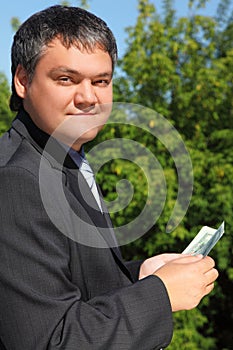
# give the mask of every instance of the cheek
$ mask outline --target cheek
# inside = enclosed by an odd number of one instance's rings
[[[64,119],[64,115],[66,110],[66,106],[69,104],[69,100],[67,96],[58,89],[47,88],[45,85],[39,88],[38,86],[34,85],[29,89],[27,96],[24,101],[24,108],[30,115],[35,124],[44,131],[50,134],[61,124]]]
[[[113,95],[112,86],[109,86],[109,87],[100,91],[98,91],[98,93],[99,101],[102,103],[111,103],[113,98]]]
[[[59,86],[57,86],[52,82],[48,82],[43,84],[42,85],[40,81],[39,84],[35,84],[31,86],[30,92],[31,98],[35,101],[39,102],[45,107],[49,109],[52,105],[54,109],[55,108],[58,109],[68,102],[71,98],[71,92]]]

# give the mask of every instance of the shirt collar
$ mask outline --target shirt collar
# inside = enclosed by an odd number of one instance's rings
[[[79,168],[80,168],[81,164],[83,160],[84,158],[85,160],[84,146],[82,146],[80,151],[79,152],[73,149],[74,148],[69,148],[68,151],[69,154],[72,159]]]

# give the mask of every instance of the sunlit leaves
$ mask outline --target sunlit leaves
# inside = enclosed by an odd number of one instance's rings
[[[13,117],[13,113],[10,111],[9,107],[9,103],[10,93],[8,83],[6,78],[4,74],[0,73],[0,120],[0,134],[1,134],[9,128],[10,124],[11,121]]]
[[[128,259],[133,248],[137,258],[165,251],[181,251],[203,225],[217,227],[224,219],[226,223],[226,235],[211,253],[215,259],[223,277],[220,281],[213,299],[206,298],[204,303],[206,316],[200,314],[200,310],[194,310],[192,315],[187,313],[185,321],[179,314],[174,320],[182,324],[176,323],[176,330],[174,340],[170,346],[171,349],[184,349],[190,350],[198,348],[209,349],[225,348],[231,331],[223,328],[217,317],[218,305],[221,301],[221,311],[227,313],[230,295],[222,298],[223,293],[229,293],[232,288],[233,242],[231,231],[233,224],[233,142],[233,42],[232,9],[229,0],[220,1],[217,14],[213,17],[200,15],[198,11],[206,5],[207,1],[190,0],[187,5],[187,16],[178,18],[173,7],[173,1],[163,0],[163,13],[159,15],[153,1],[140,0],[138,16],[135,26],[127,28],[128,35],[126,52],[120,63],[122,74],[116,82],[115,90],[118,101],[124,101],[127,95],[127,102],[134,102],[151,108],[168,118],[182,135],[189,150],[193,165],[194,181],[193,196],[187,213],[179,227],[170,234],[165,233],[165,228],[177,196],[177,180],[174,165],[169,159],[169,155],[158,141],[153,150],[162,164],[168,185],[166,205],[162,214],[155,226],[146,236],[123,251]],[[151,139],[138,134],[138,140],[142,139],[144,144],[150,147]],[[204,322],[208,317],[211,322],[198,323],[202,316]],[[232,324],[233,318],[231,313],[228,324]],[[151,122],[151,128],[157,127]],[[208,303],[214,307],[207,308]],[[192,317],[197,321],[192,323]]]

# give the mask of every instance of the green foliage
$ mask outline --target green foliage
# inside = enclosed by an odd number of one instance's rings
[[[0,134],[1,134],[6,131],[9,127],[14,114],[10,111],[9,107],[9,103],[10,93],[8,83],[6,78],[4,74],[0,73],[0,120]]]
[[[232,290],[233,284],[233,240],[231,229],[233,225],[233,140],[233,30],[230,0],[220,0],[216,16],[211,17],[198,14],[200,8],[205,7],[206,1],[190,0],[187,4],[188,17],[178,18],[171,0],[163,0],[163,13],[159,14],[153,2],[148,0],[138,0],[138,17],[135,25],[126,29],[128,35],[126,52],[120,61],[115,80],[114,100],[140,104],[161,113],[173,124],[182,136],[192,160],[194,179],[193,195],[186,215],[178,227],[170,233],[166,233],[166,225],[173,209],[177,196],[177,172],[168,150],[158,140],[154,140],[150,134],[136,129],[130,132],[123,127],[113,128],[111,138],[115,133],[122,138],[132,137],[154,153],[162,166],[167,185],[167,198],[162,214],[147,234],[133,243],[122,247],[124,257],[137,259],[167,251],[181,252],[204,224],[216,228],[224,219],[226,224],[226,234],[211,253],[215,260],[220,274],[215,290],[210,296],[206,297],[198,308],[189,312],[179,312],[174,315],[175,327],[175,334],[169,349],[201,350],[231,349],[233,344],[232,332],[233,320]],[[116,166],[108,169],[111,174],[111,187],[103,174],[99,181],[104,183],[106,197],[111,197],[121,174],[131,180],[135,187],[135,191],[139,191],[136,199],[140,201],[145,195],[146,184],[142,181],[137,170],[124,165],[123,160],[118,160]],[[125,223],[131,213],[137,214],[140,210],[139,204],[132,200],[130,209],[111,215],[116,225]],[[140,179],[138,186],[136,180]],[[120,175],[117,169],[121,169]]]
[[[13,31],[16,32],[18,29],[21,23],[20,22],[19,18],[15,17],[12,17],[11,20],[11,26]]]
[[[20,19],[19,18],[14,16],[14,17],[11,18],[11,25],[13,32],[16,32],[18,29],[21,23]],[[74,5],[72,6],[78,6],[80,7],[88,10],[90,7],[89,1],[87,0],[77,0],[77,3]],[[62,0],[61,2],[60,0],[60,4],[64,6],[71,6],[71,2],[68,0]]]
[[[79,6],[86,9],[89,9],[90,6],[88,0],[80,0],[80,5]]]
[[[75,5],[85,9],[89,9],[90,5],[89,6],[89,1],[87,0],[79,0],[75,2],[77,2],[77,4]],[[71,6],[71,2],[69,1],[61,1],[61,3],[60,1],[61,5],[66,6]]]
[[[62,1],[59,3],[63,6],[70,6],[70,2],[68,1],[64,1],[66,0]]]
[[[203,316],[198,310],[191,310],[187,311],[184,311],[174,314],[174,319],[176,327],[176,330],[173,337],[172,343],[168,349],[178,350],[182,349],[183,350],[212,349],[215,349],[215,342],[213,338],[212,339],[208,337],[203,337],[198,331],[194,331],[194,325],[196,329],[204,327],[208,322],[207,317]]]
[[[215,260],[220,273],[214,292],[203,300],[200,306],[194,310],[186,312],[178,312],[174,314],[175,333],[169,349],[199,350],[232,350],[233,302],[232,296],[233,280],[233,237],[230,230],[233,225],[233,100],[233,31],[231,2],[227,0],[220,1],[215,18],[198,14],[199,9],[205,6],[207,0],[187,0],[187,17],[178,18],[171,0],[162,0],[163,10],[159,15],[153,0],[138,0],[138,16],[135,26],[127,28],[127,48],[115,74],[114,97],[115,102],[128,102],[142,105],[162,114],[173,124],[182,136],[192,161],[194,178],[193,194],[187,213],[178,227],[170,233],[166,233],[166,226],[174,207],[178,193],[177,172],[174,162],[164,144],[153,136],[153,130],[158,127],[153,118],[147,117],[147,131],[137,127],[130,127],[126,124],[124,113],[111,116],[113,124],[108,124],[95,140],[86,147],[90,149],[107,140],[123,138],[139,142],[154,155],[161,165],[167,185],[166,199],[163,210],[159,218],[143,237],[130,244],[122,247],[124,258],[129,259],[138,259],[164,252],[181,252],[203,225],[216,227],[225,219],[227,232],[211,253]],[[122,226],[137,217],[145,204],[148,193],[148,180],[143,171],[141,164],[151,168],[147,158],[139,154],[130,162],[117,156],[114,150],[108,149],[101,156],[115,159],[104,164],[97,175],[107,201],[111,202],[119,199],[116,190],[119,180],[128,179],[134,188],[133,196],[129,198],[129,189],[122,182],[119,194],[124,204],[130,199],[129,205],[118,211],[114,203],[112,217],[115,226]],[[12,117],[8,107],[9,91],[5,77],[0,75],[0,110],[1,114],[0,131],[6,130]],[[154,170],[155,204],[159,204],[162,193],[161,185]],[[133,144],[127,144],[127,152],[133,151]],[[87,1],[81,1],[81,6],[87,7]]]

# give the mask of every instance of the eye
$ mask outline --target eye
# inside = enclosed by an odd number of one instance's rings
[[[59,76],[61,77],[57,77],[59,78],[57,79],[60,84],[64,85],[68,85],[73,83],[72,78],[68,76]]]
[[[99,79],[95,81],[94,80],[93,85],[101,87],[106,87],[110,84],[111,80],[109,79]]]

